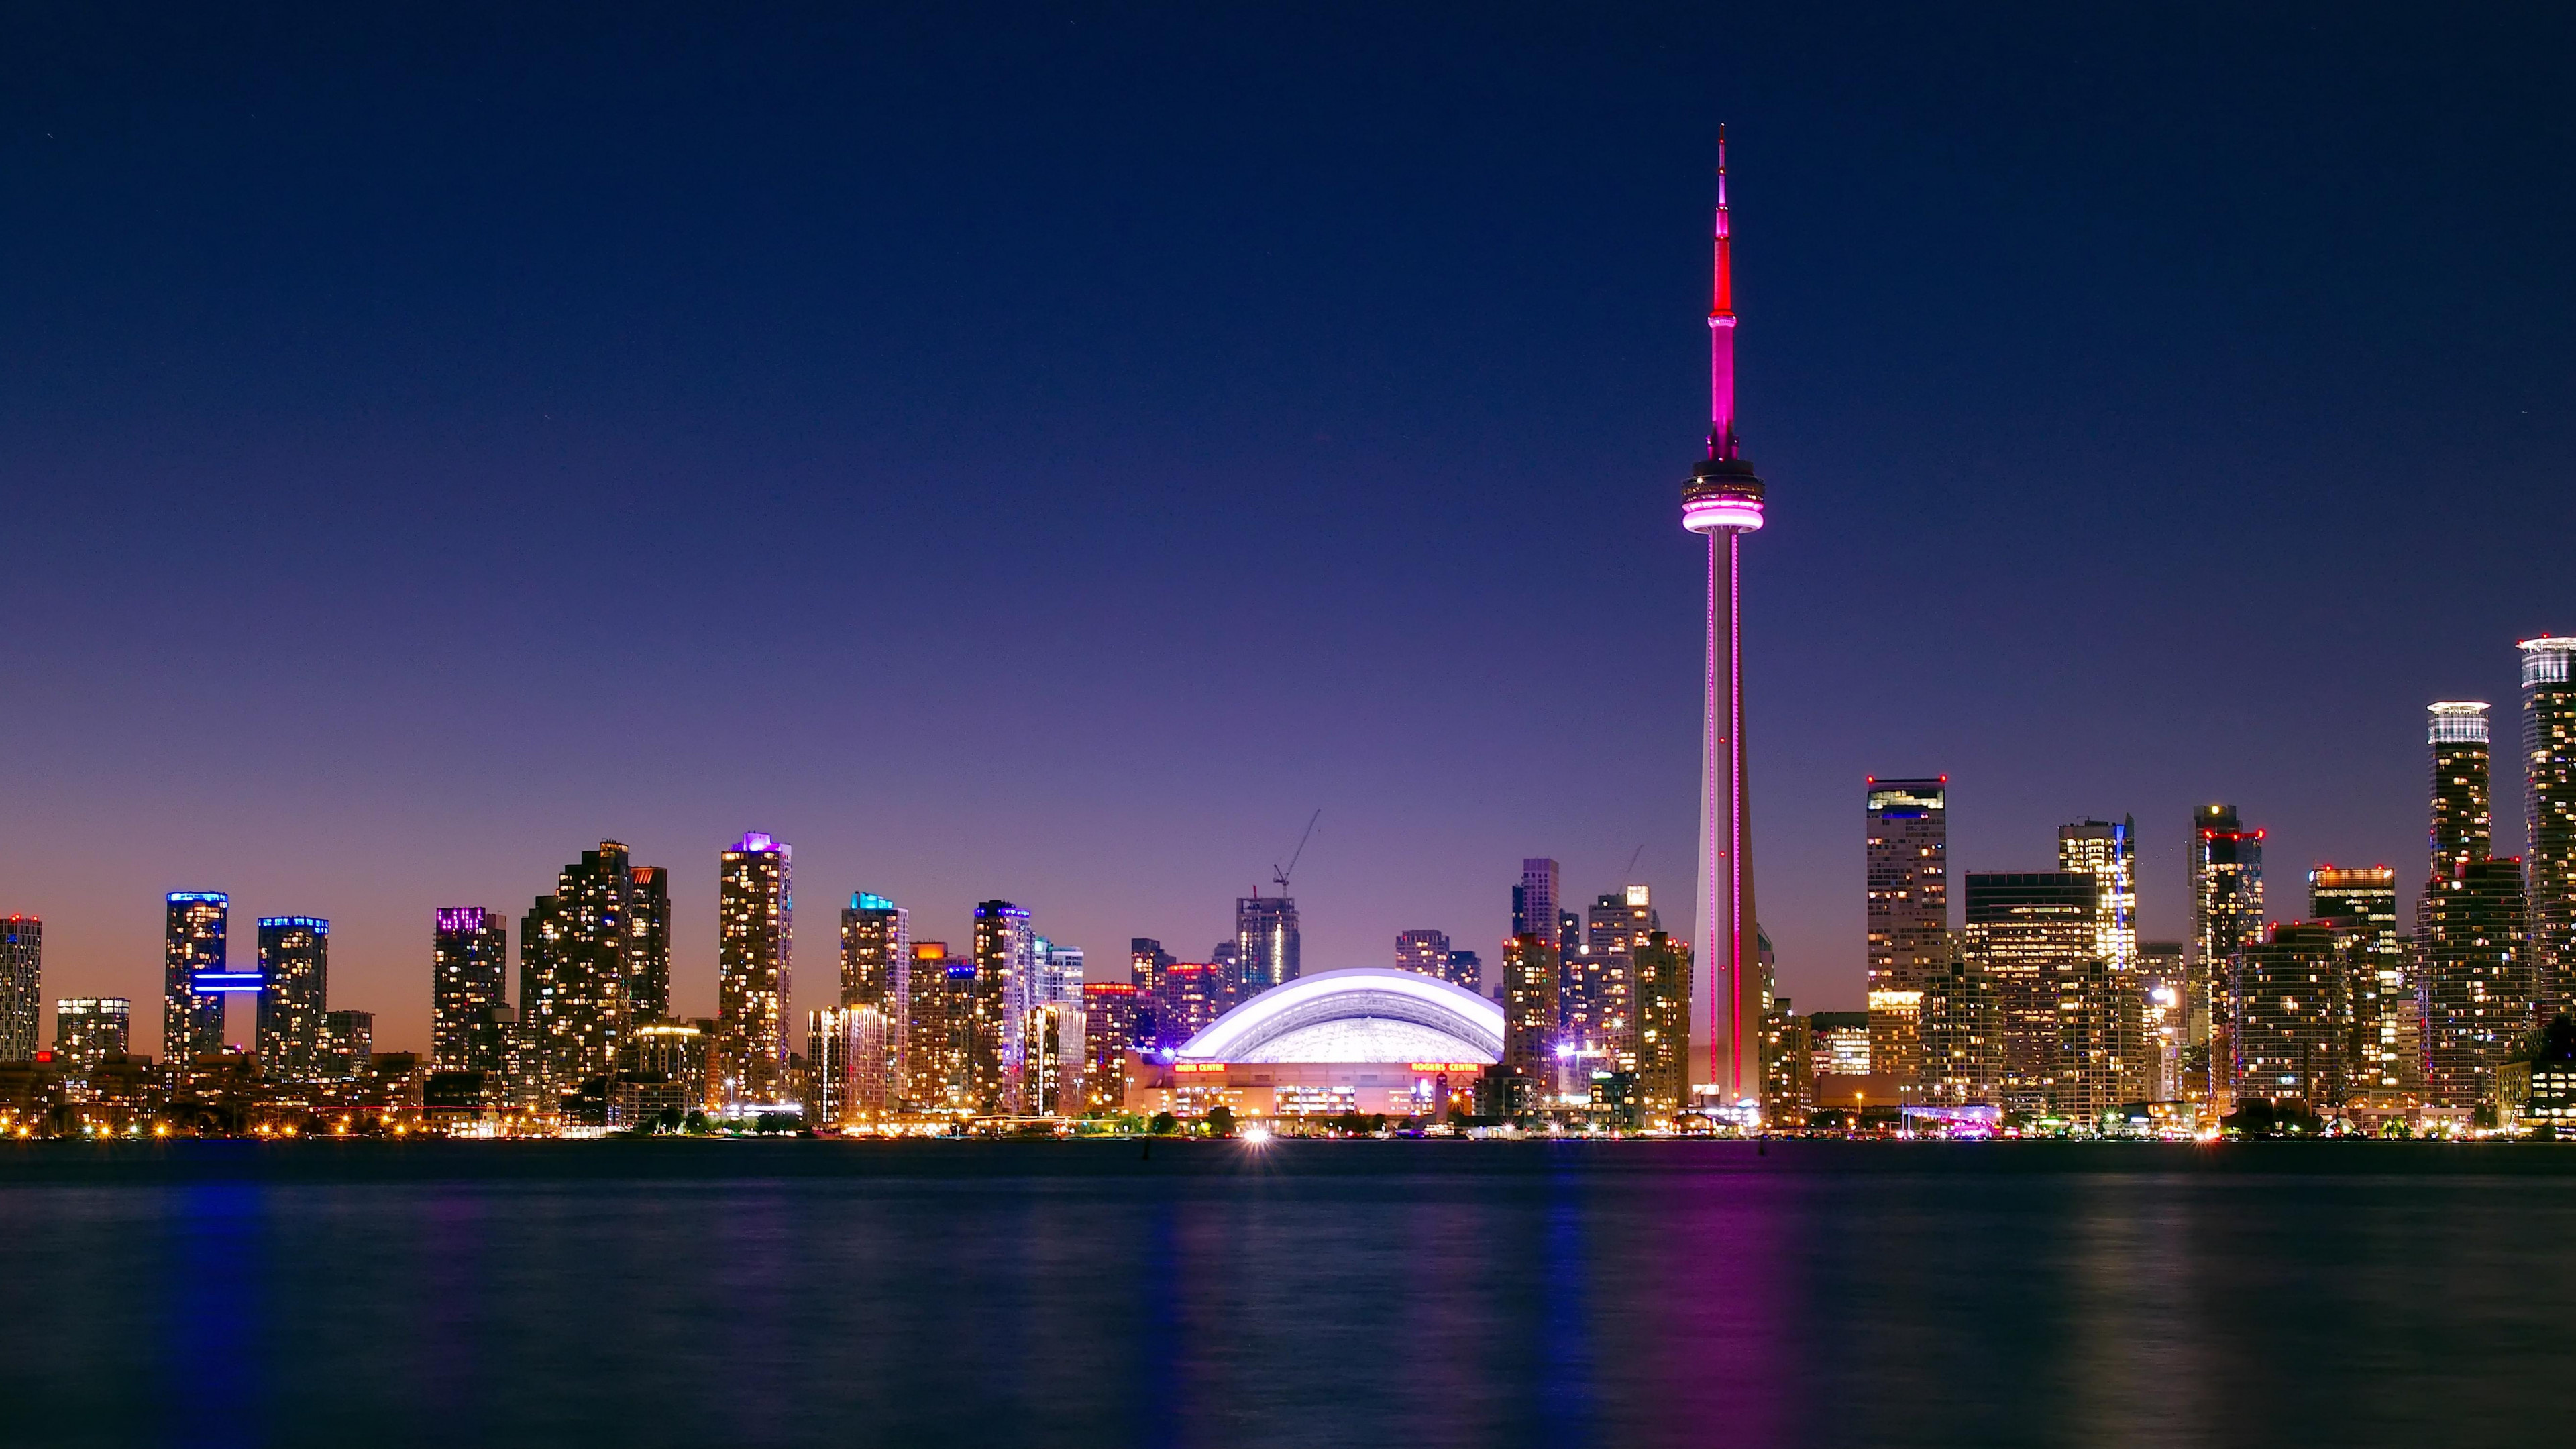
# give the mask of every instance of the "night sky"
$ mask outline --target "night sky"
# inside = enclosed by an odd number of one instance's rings
[[[2221,798],[2270,831],[2273,915],[2297,916],[2312,861],[2424,868],[2424,702],[2485,697],[2515,732],[2515,639],[2573,630],[2576,13],[2560,7],[1986,9],[1321,7],[108,7],[13,5],[0,25],[0,908],[46,920],[46,993],[135,997],[138,1050],[158,1051],[162,893],[229,890],[238,958],[260,913],[333,919],[332,1006],[376,1010],[380,1047],[426,1047],[432,907],[473,902],[518,913],[603,834],[674,870],[679,1006],[713,1012],[716,853],[747,828],[794,845],[802,1008],[833,992],[837,907],[862,886],[910,906],[917,936],[963,939],[973,901],[1006,895],[1111,976],[1135,934],[1199,958],[1322,809],[1296,880],[1307,970],[1388,962],[1397,930],[1431,926],[1494,955],[1522,856],[1555,855],[1577,900],[1638,874],[1688,929],[1702,568],[1676,499],[1704,434],[1706,238],[1715,127],[1730,126],[1744,445],[1771,487],[1770,526],[1746,546],[1757,881],[1785,992],[1803,1009],[1860,1004],[1862,777],[1948,772],[1954,871],[2050,869],[2060,822],[2136,815],[2147,935],[2182,935],[2186,814]],[[2520,849],[2519,781],[2502,781],[2498,837]]]

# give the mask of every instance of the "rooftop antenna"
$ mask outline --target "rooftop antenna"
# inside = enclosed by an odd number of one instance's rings
[[[1320,806],[1310,818],[1309,822],[1287,866],[1283,868],[1274,863],[1274,881],[1282,898],[1288,894],[1291,876],[1296,865],[1320,815]]]

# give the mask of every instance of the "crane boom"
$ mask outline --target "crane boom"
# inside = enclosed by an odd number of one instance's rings
[[[1321,813],[1319,807],[1312,815],[1306,828],[1286,867],[1282,868],[1274,863],[1274,881],[1283,897],[1288,893],[1290,879]]]

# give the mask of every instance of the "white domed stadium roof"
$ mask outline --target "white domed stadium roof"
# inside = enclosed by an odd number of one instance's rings
[[[1463,988],[1420,973],[1381,968],[1354,968],[1305,976],[1264,992],[1226,1013],[1177,1050],[1179,1060],[1235,1063],[1498,1062],[1502,1054],[1505,1020],[1501,1006]]]

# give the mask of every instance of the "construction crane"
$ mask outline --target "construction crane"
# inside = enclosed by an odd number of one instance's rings
[[[1280,896],[1284,897],[1288,894],[1291,876],[1320,816],[1320,806],[1310,818],[1309,822],[1286,867],[1282,868],[1274,863],[1273,878]]]

